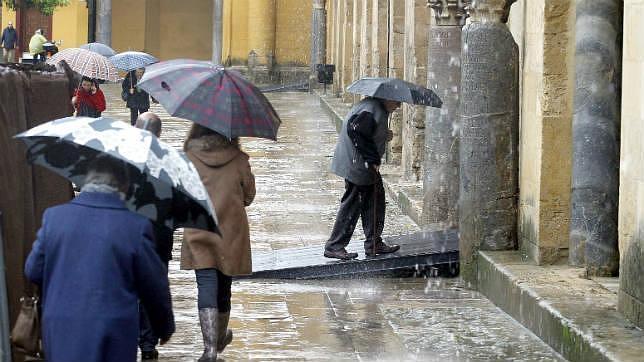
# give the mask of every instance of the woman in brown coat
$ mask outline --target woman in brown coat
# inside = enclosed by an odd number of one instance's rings
[[[238,139],[229,140],[225,137],[205,127],[194,124],[183,147],[199,173],[215,208],[222,236],[198,229],[185,229],[181,255],[181,269],[194,269],[198,286],[198,300],[199,316],[205,349],[200,361],[216,361],[217,352],[221,352],[232,339],[232,331],[227,329],[231,306],[231,290],[232,276],[251,274],[251,256],[249,228],[245,207],[250,205],[255,195],[255,181],[250,167],[248,155],[240,150]]]

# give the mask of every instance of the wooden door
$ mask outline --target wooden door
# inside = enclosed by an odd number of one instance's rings
[[[42,29],[46,38],[51,41],[52,39],[52,16],[42,14],[39,10],[32,8],[24,10],[18,10],[17,17],[21,23],[17,25],[19,33],[19,40],[21,48],[21,51],[29,51],[29,43],[31,38],[37,29]]]

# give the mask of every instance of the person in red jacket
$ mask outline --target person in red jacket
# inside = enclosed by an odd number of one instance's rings
[[[101,114],[106,108],[105,96],[98,86],[97,82],[84,76],[79,87],[76,91],[72,99],[72,103],[76,110],[76,116],[81,117],[90,117],[97,118],[101,116]]]

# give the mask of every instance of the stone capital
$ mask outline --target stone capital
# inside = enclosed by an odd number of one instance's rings
[[[436,25],[441,26],[447,26],[464,25],[467,14],[465,8],[471,0],[427,0],[427,6],[431,8],[435,19]]]
[[[511,6],[517,0],[473,0],[466,8],[472,22],[483,22],[506,23],[508,19]]]

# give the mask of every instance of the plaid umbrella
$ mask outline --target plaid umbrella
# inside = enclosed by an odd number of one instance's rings
[[[146,53],[133,51],[127,51],[113,56],[109,59],[115,67],[121,70],[126,71],[131,71],[139,68],[143,68],[147,66],[158,62],[158,59],[153,56]]]
[[[68,48],[56,54],[47,60],[47,64],[55,65],[62,60],[66,61],[72,70],[83,76],[95,79],[99,79],[109,81],[119,81],[118,71],[109,61],[107,58],[95,52],[79,48]]]
[[[67,117],[42,124],[16,136],[28,146],[27,155],[29,162],[44,166],[66,178],[81,187],[84,183],[88,165],[99,155],[105,155],[125,162],[131,170],[131,187],[126,200],[129,209],[169,228],[188,227],[218,232],[216,215],[208,194],[194,166],[183,153],[164,143],[147,131],[133,127],[123,122],[107,118]]]
[[[80,48],[95,52],[108,58],[114,56],[116,53],[112,48],[102,43],[92,42],[94,43],[83,44],[85,45],[80,46]]]
[[[243,78],[240,74],[209,62],[184,59],[178,59],[159,63],[147,67],[144,75],[137,85],[159,101],[171,115],[187,119],[209,128],[229,138],[242,137],[257,137],[275,140],[281,121],[270,103],[257,87]]]

